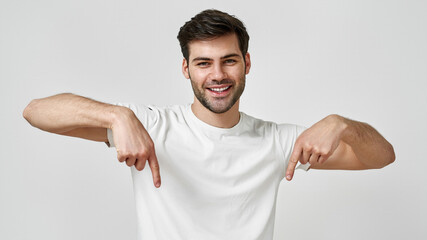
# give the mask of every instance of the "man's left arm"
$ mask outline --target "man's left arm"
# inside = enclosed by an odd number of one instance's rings
[[[336,115],[329,115],[306,130],[297,138],[288,166],[286,173],[287,180],[291,180],[293,176],[295,168],[298,162],[303,164],[310,163],[312,169],[330,169],[353,170],[375,169],[383,167],[391,163],[396,159],[392,145],[373,128],[368,124],[352,120]]]

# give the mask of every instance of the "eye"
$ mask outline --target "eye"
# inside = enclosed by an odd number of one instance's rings
[[[228,59],[224,61],[224,63],[229,64],[233,64],[237,62],[236,60],[232,59]]]
[[[197,63],[197,66],[204,67],[204,66],[208,66],[209,64],[209,62],[201,62]]]

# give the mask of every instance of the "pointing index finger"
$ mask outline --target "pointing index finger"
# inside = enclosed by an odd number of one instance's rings
[[[151,168],[152,176],[153,176],[153,180],[155,187],[159,188],[161,184],[160,172],[159,169],[159,164],[155,153],[153,152],[148,160],[150,168]]]
[[[296,166],[301,155],[302,151],[302,150],[300,147],[296,146],[295,147],[291,155],[286,172],[286,177],[288,181],[292,180]]]

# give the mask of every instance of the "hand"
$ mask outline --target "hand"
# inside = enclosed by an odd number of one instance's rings
[[[116,113],[117,118],[114,122],[112,127],[113,137],[117,152],[117,157],[120,162],[125,162],[129,167],[134,166],[137,170],[141,171],[145,168],[146,161],[148,161],[152,174],[155,187],[160,187],[161,183],[158,160],[155,153],[154,144],[149,134],[135,115],[131,109],[120,107],[117,115]]]
[[[337,115],[329,115],[306,130],[298,137],[295,143],[293,152],[292,152],[286,172],[286,177],[289,182],[293,177],[296,165],[297,165],[298,161],[302,164],[310,163],[311,165],[324,163],[334,152],[337,148],[340,142],[342,134],[346,126],[343,120],[343,118]]]

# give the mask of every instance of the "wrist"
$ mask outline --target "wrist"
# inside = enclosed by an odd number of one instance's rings
[[[336,131],[338,131],[340,138],[342,139],[346,138],[349,133],[349,128],[350,120],[347,119],[339,115],[335,114],[332,114],[326,117],[330,122],[331,126],[333,126]]]
[[[339,129],[341,130],[341,140],[342,140],[347,143],[351,143],[356,137],[356,133],[355,129],[357,122],[343,117],[338,115],[335,115],[336,121],[337,121],[339,125]]]
[[[128,120],[133,117],[134,117],[134,114],[132,110],[126,107],[121,106],[113,105],[110,111],[111,115],[109,119],[110,119],[109,126],[108,128],[112,129],[116,126],[120,124],[124,121]]]

